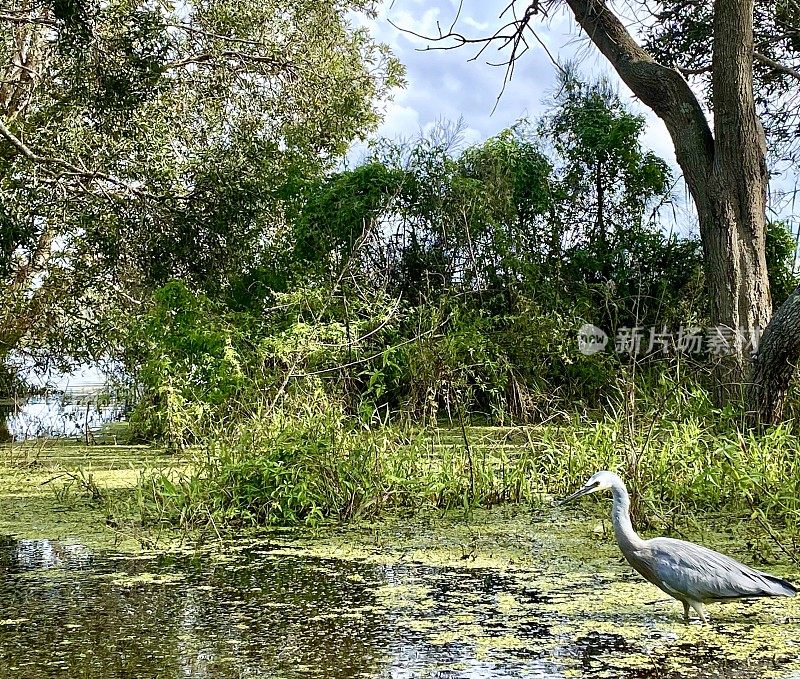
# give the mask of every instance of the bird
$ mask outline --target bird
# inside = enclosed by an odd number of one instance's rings
[[[613,493],[612,521],[616,540],[627,562],[644,578],[683,604],[685,622],[689,623],[689,608],[694,610],[702,623],[708,623],[708,615],[704,608],[705,603],[760,597],[784,596],[791,597],[798,593],[798,588],[785,580],[750,567],[714,550],[683,540],[661,537],[643,540],[633,529],[630,516],[630,497],[624,482],[617,474],[609,471],[598,471],[579,490],[563,500],[563,504],[592,493],[609,490]]]

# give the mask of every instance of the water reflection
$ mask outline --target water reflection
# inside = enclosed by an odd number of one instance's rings
[[[92,676],[115,677],[234,677],[263,675],[292,677],[313,674],[345,677],[374,676],[383,655],[379,637],[386,628],[382,613],[376,613],[369,584],[380,577],[372,567],[359,568],[364,581],[356,582],[319,560],[300,561],[266,555],[245,555],[236,563],[213,564],[195,559],[159,559],[94,558],[90,576],[83,571],[85,561],[42,557],[59,551],[59,546],[25,544],[6,545],[0,594],[5,619],[0,627],[0,677]],[[36,572],[31,565],[51,565],[57,560],[62,564],[58,578],[52,571]],[[180,577],[158,581],[158,574]]]
[[[611,625],[611,629],[574,633],[566,616],[553,612],[552,601],[516,574],[407,564],[380,565],[301,556],[272,549],[269,545],[254,545],[225,558],[182,556],[135,557],[110,554],[93,554],[81,546],[48,541],[3,541],[0,549],[0,679],[54,677],[190,677],[228,679],[243,677],[447,677],[453,678],[598,676],[639,677],[677,677]],[[722,651],[690,644],[687,650],[674,649],[695,663],[703,676],[724,676],[727,665]],[[638,656],[644,663],[626,670],[619,660]],[[671,632],[654,630],[650,639],[669,642]],[[736,676],[761,677],[757,664]]]
[[[95,436],[105,424],[124,419],[126,408],[124,402],[102,391],[102,384],[79,391],[71,391],[45,396],[35,396],[23,398],[0,400],[0,442],[9,441],[19,441],[40,437],[52,437],[83,438]]]

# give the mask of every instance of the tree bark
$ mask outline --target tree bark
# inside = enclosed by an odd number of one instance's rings
[[[28,6],[25,10],[28,14],[22,14],[17,18],[5,16],[0,23],[12,24],[4,27],[8,30],[11,46],[6,63],[1,65],[2,73],[0,84],[0,112],[6,120],[11,120],[24,114],[32,102],[35,91],[40,81],[40,72],[43,66],[43,53],[42,46],[46,38],[47,32],[53,24],[50,18],[50,10],[45,7]]]
[[[763,334],[758,350],[753,359],[751,381],[748,387],[748,413],[751,425],[770,425],[778,423],[781,419],[791,380],[797,367],[800,353],[800,287],[799,285],[777,311]]]
[[[713,74],[714,132],[693,92],[681,73],[656,62],[635,40],[603,0],[566,0],[577,21],[632,91],[663,120],[675,145],[676,157],[697,208],[704,253],[711,323],[725,328],[725,334],[731,341],[731,352],[721,364],[717,377],[721,402],[740,390],[748,360],[748,342],[768,324],[771,308],[764,247],[765,235],[765,204],[768,179],[763,131],[755,111],[752,80],[753,38],[753,0],[715,0]]]
[[[765,214],[769,175],[766,165],[766,144],[763,130],[756,112],[753,91],[753,0],[716,0],[714,18],[714,51],[712,61],[712,87],[714,112],[715,160],[711,183],[715,198],[712,205],[722,212],[720,221],[728,228],[707,234],[708,246],[721,247],[721,252],[711,253],[710,264],[727,262],[728,271],[714,278],[714,284],[735,282],[728,290],[710,289],[712,301],[718,296],[725,307],[719,310],[719,320],[745,333],[736,333],[737,341],[745,340],[741,355],[741,369],[747,365],[747,343],[757,344],[757,338],[767,325],[771,315],[771,303],[765,253],[766,221]]]

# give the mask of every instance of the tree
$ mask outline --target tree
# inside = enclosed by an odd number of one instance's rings
[[[800,349],[800,289],[799,285],[780,307],[763,333],[758,350],[754,358],[752,368],[752,377],[748,386],[748,413],[753,424],[762,425],[777,424],[781,419],[791,380],[797,368]]]
[[[470,309],[473,301],[487,315],[513,315],[519,311],[519,302],[535,298],[542,311],[561,310],[578,299],[591,300],[592,320],[613,331],[618,324],[636,325],[646,319],[663,322],[659,310],[683,308],[697,277],[696,243],[667,238],[658,228],[658,208],[669,201],[669,171],[665,162],[641,146],[645,120],[629,112],[607,82],[585,84],[570,76],[564,82],[549,114],[535,124],[524,120],[482,143],[461,150],[431,137],[410,144],[380,140],[367,163],[332,175],[308,192],[308,199],[293,226],[294,252],[305,274],[328,286],[341,281],[342,266],[364,279],[415,306],[457,294]]]
[[[481,145],[457,151],[458,128],[440,130],[411,144],[386,140],[378,141],[368,162],[360,167],[333,175],[312,192],[294,228],[297,255],[306,261],[321,264],[328,277],[337,277],[342,262],[357,259],[351,266],[374,278],[372,283],[415,304],[456,287],[463,290],[510,294],[513,287],[531,273],[529,263],[541,260],[549,249],[542,234],[553,205],[548,183],[552,166],[535,143],[508,129]]]
[[[759,348],[754,357],[748,391],[749,413],[753,424],[764,425],[776,424],[781,420],[793,375],[796,371],[800,354],[800,289],[795,271],[796,242],[784,222],[771,222],[767,234],[767,250],[770,269],[770,285],[777,308],[761,339]]]
[[[730,393],[732,384],[741,384],[747,362],[746,338],[755,336],[769,322],[771,307],[765,255],[765,212],[768,181],[765,134],[757,115],[753,89],[753,0],[714,0],[711,21],[711,101],[714,125],[709,124],[699,100],[680,71],[660,62],[637,42],[608,3],[603,0],[564,0],[576,21],[636,96],[649,106],[664,122],[672,138],[678,160],[697,209],[704,253],[711,322],[737,331],[730,363],[718,377],[721,399]],[[545,15],[561,2],[524,2],[522,11],[511,2],[514,19],[490,37],[473,40],[453,31],[433,38],[462,44],[498,42],[510,50],[507,75],[512,75],[516,59],[527,49],[527,34],[536,15]]]
[[[642,225],[645,211],[651,201],[662,198],[668,193],[670,173],[664,161],[642,148],[640,139],[644,131],[645,120],[627,111],[608,82],[602,80],[592,84],[583,83],[568,71],[562,75],[554,110],[539,123],[540,134],[551,142],[561,162],[562,170],[559,185],[563,197],[560,202],[560,220],[571,233],[571,239],[604,258],[612,256],[615,242],[627,231],[635,231]],[[606,259],[597,268],[598,281],[606,281],[611,273],[612,260]]]
[[[75,0],[12,1],[0,17],[0,352],[1,361],[13,350],[40,350],[63,357],[100,353],[113,335],[113,309],[129,312],[153,289],[174,276],[207,293],[226,289],[232,276],[254,265],[259,253],[282,228],[305,182],[320,175],[357,139],[378,124],[375,103],[402,80],[402,69],[385,48],[349,23],[348,12],[369,10],[366,0],[303,0],[293,3],[220,0],[194,5],[139,5],[121,1]]]
[[[800,101],[797,88],[800,72],[797,66],[800,59],[800,5],[794,0],[756,0],[754,4],[754,42],[753,63],[755,101],[764,124],[772,161],[790,173],[800,158],[800,145],[796,131],[800,114]],[[660,3],[653,21],[649,22],[644,34],[646,48],[660,61],[679,70],[692,82],[702,88],[707,100],[711,101],[712,65],[710,60],[713,44],[713,5],[705,0],[673,0]]]
[[[695,281],[699,279],[697,245],[693,240],[668,237],[662,230],[660,210],[671,202],[671,172],[665,162],[642,145],[646,119],[630,112],[606,78],[590,83],[582,82],[570,67],[562,72],[553,108],[538,124],[539,133],[552,144],[556,168],[554,185],[557,203],[553,220],[562,236],[565,257],[560,270],[562,288],[574,297],[591,299],[596,310],[592,320],[614,334],[619,327],[671,323],[682,324],[697,320]]]
[[[618,326],[695,321],[699,266],[698,242],[668,237],[658,225],[658,208],[664,201],[669,174],[665,163],[642,147],[643,119],[630,113],[607,84],[587,85],[570,81],[544,122],[522,122],[481,143],[461,149],[448,134],[435,134],[411,143],[381,140],[363,165],[333,174],[309,189],[301,214],[293,223],[294,262],[285,262],[294,275],[287,290],[314,290],[308,296],[326,299],[325,305],[302,304],[291,308],[289,327],[300,320],[304,328],[338,325],[347,341],[338,345],[328,339],[320,356],[347,347],[339,373],[347,383],[346,394],[386,404],[411,406],[419,413],[435,407],[470,406],[522,416],[533,413],[534,394],[547,390],[548,397],[593,399],[619,371],[620,363],[611,354],[575,361],[572,331],[575,317],[598,324],[615,336]],[[602,217],[602,235],[597,236],[598,209]]]

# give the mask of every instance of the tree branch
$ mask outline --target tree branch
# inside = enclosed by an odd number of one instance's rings
[[[713,68],[710,64],[704,66],[695,68],[677,67],[677,69],[680,73],[686,77],[694,75],[699,75],[712,72]]]
[[[492,44],[499,43],[496,50],[501,51],[510,46],[510,54],[507,59],[497,62],[486,61],[488,65],[506,67],[502,88],[496,99],[495,109],[513,75],[516,63],[520,57],[529,50],[530,46],[525,36],[525,30],[529,31],[544,50],[556,68],[563,72],[562,67],[530,25],[536,15],[547,16],[547,10],[541,4],[540,0],[536,0],[527,6],[522,16],[517,16],[515,0],[508,3],[500,14],[501,19],[511,11],[513,18],[497,29],[490,37],[471,38],[454,30],[462,10],[463,0],[448,30],[443,32],[437,21],[438,35],[430,36],[424,35],[400,26],[389,19],[389,23],[398,30],[409,35],[434,43],[450,42],[451,44],[421,47],[417,51],[433,51],[457,49],[466,45],[480,46],[478,50],[468,61],[476,61]]]
[[[566,0],[580,26],[608,60],[633,93],[655,112],[664,122],[673,140],[677,159],[687,178],[690,187],[703,186],[714,159],[714,139],[702,107],[683,76],[676,70],[660,64],[644,49],[635,40],[604,0]]]
[[[265,47],[264,43],[258,41],[232,37],[204,30],[187,24],[174,23],[172,24],[167,24],[167,28],[176,28],[188,32],[223,41],[254,46]]]
[[[234,50],[226,50],[218,53],[204,52],[173,62],[169,63],[164,66],[164,70],[168,70],[178,68],[192,64],[214,66],[215,59],[219,57],[231,59],[236,59],[240,61],[247,62],[263,63],[272,66],[276,72],[283,71],[292,72],[294,69],[292,62],[284,61],[272,57],[255,54],[250,54]]]
[[[40,25],[55,26],[56,22],[53,20],[41,18],[37,18],[28,16],[4,14],[0,14],[0,21],[18,24],[35,24]]]
[[[800,80],[800,70],[787,66],[760,53],[754,51],[753,56],[754,60],[774,70]],[[701,67],[693,68],[678,67],[677,70],[685,76],[699,75],[713,72],[713,66],[709,64]]]
[[[773,69],[774,70],[793,77],[800,80],[800,70],[786,66],[758,52],[753,52],[754,61],[755,60]]]
[[[59,158],[37,154],[18,138],[0,120],[0,136],[4,137],[16,150],[20,154],[31,162],[44,165],[50,165],[62,168],[67,171],[59,176],[70,176],[82,178],[91,181],[102,180],[140,196],[152,199],[156,196],[134,186],[126,181],[105,173],[80,167]]]

